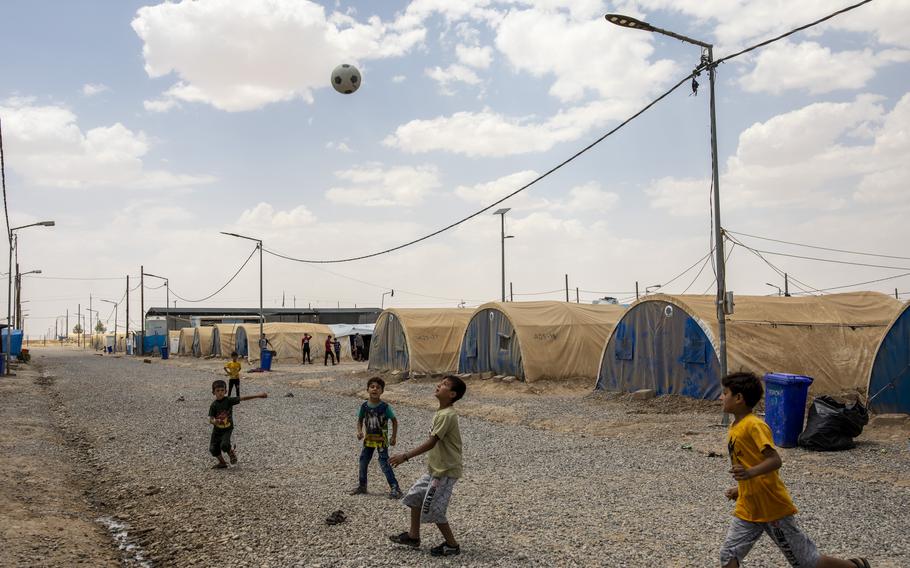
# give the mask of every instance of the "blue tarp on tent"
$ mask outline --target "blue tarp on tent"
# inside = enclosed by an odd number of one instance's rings
[[[598,376],[597,389],[628,392],[644,389],[654,389],[657,395],[677,394],[700,399],[718,399],[721,393],[719,363],[711,342],[696,319],[679,307],[664,301],[646,301],[632,306],[617,324],[605,348]]]
[[[166,346],[166,336],[162,335],[152,335],[144,337],[144,353],[152,353],[155,349],[157,347],[159,351]]]
[[[21,353],[23,338],[23,334],[22,330],[14,329],[11,338],[11,350],[10,352],[11,356],[17,356]],[[2,348],[0,348],[0,352],[6,353],[7,349],[7,342],[8,328],[4,328],[0,337],[2,340]]]
[[[910,310],[906,305],[892,323],[882,340],[876,353],[870,376],[868,392],[870,410],[879,413],[910,413]]]
[[[459,357],[459,371],[466,373],[478,373],[491,371],[499,375],[509,375],[524,379],[521,352],[512,324],[507,315],[497,309],[489,308],[476,311],[466,329]]]

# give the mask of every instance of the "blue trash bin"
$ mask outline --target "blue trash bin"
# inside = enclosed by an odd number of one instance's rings
[[[765,386],[765,421],[770,427],[775,445],[782,447],[793,447],[797,446],[799,436],[803,430],[808,389],[813,381],[811,377],[782,373],[768,373],[764,376]]]
[[[169,350],[167,346],[161,346],[160,349],[161,359],[165,360],[170,358],[169,357]]]
[[[261,364],[260,368],[265,371],[270,371],[272,362],[272,351],[268,350],[261,350]]]

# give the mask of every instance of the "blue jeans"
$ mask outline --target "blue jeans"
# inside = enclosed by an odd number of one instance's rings
[[[373,457],[374,451],[378,449],[378,460],[381,468],[389,484],[390,488],[398,488],[398,483],[392,468],[389,464],[388,448],[376,448],[364,446],[360,455],[359,464],[359,485],[362,487],[367,487],[367,472],[368,466]]]

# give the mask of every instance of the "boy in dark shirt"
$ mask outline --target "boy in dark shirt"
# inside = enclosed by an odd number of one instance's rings
[[[217,458],[218,462],[212,469],[223,469],[228,467],[221,453],[227,453],[232,464],[237,464],[237,456],[231,444],[231,437],[234,425],[232,413],[232,407],[242,401],[258,398],[267,398],[267,393],[260,393],[255,395],[239,397],[226,397],[227,386],[224,380],[217,380],[212,383],[212,390],[215,400],[211,403],[209,411],[209,423],[213,425],[209,450],[212,455]]]
[[[385,475],[390,487],[389,499],[399,499],[402,495],[396,477],[389,463],[388,448],[395,445],[397,440],[398,421],[390,405],[381,400],[385,384],[381,378],[375,377],[370,379],[367,384],[369,399],[362,404],[358,413],[357,438],[364,440],[359,462],[359,485],[349,494],[354,495],[367,493],[367,478],[368,466],[373,457],[374,451],[378,450],[380,467]],[[391,439],[388,434],[388,421],[392,423]]]

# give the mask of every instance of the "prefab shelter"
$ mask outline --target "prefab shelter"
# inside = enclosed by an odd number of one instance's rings
[[[460,346],[464,332],[473,312],[465,309],[405,308],[385,310],[380,315],[375,326],[370,347],[368,369],[373,370],[405,370],[428,373],[457,371]]]
[[[794,373],[814,378],[811,390],[814,394],[831,394],[865,389],[876,346],[901,305],[894,298],[876,292],[855,292],[820,296],[781,297],[739,296],[735,298],[735,313],[726,317],[727,354],[728,372],[751,371],[761,376],[768,372]],[[678,394],[700,399],[716,399],[721,394],[718,337],[715,297],[690,295],[652,295],[635,302],[616,325],[603,352],[596,388],[614,391],[634,391],[640,389],[654,389],[659,395]]]
[[[271,350],[275,352],[273,360],[289,360],[300,361],[302,357],[302,340],[305,334],[309,334],[312,338],[310,342],[311,350],[311,357],[315,360],[324,357],[324,345],[327,338],[336,336],[330,326],[324,324],[280,322],[270,322],[264,324],[263,331],[268,339]],[[259,359],[258,344],[260,336],[258,324],[241,324],[236,327],[235,349],[241,357],[250,357],[254,359]],[[346,341],[341,341],[341,360],[351,360],[350,344]]]
[[[878,413],[910,413],[910,308],[910,304],[904,304],[889,324],[877,347],[868,381],[868,405],[871,410]]]
[[[179,330],[178,337],[178,348],[176,352],[176,355],[187,356],[192,354],[193,342],[195,335],[195,327],[184,327]]]
[[[235,350],[235,337],[238,324],[215,324],[213,327],[212,346],[212,350],[211,354],[219,357],[226,358],[230,357],[231,352]]]
[[[174,354],[178,352],[179,346],[180,330],[168,330],[168,343],[169,353]]]
[[[210,326],[200,326],[194,328],[194,334],[192,344],[192,354],[196,357],[203,357],[212,355],[212,347],[213,343],[214,327]]]
[[[626,309],[617,305],[596,305],[551,301],[531,302],[491,302],[478,307],[466,328],[459,356],[459,371],[474,373],[491,371],[497,374],[511,375],[528,382],[550,379],[555,380],[577,378],[595,379],[604,345],[613,328]]]

